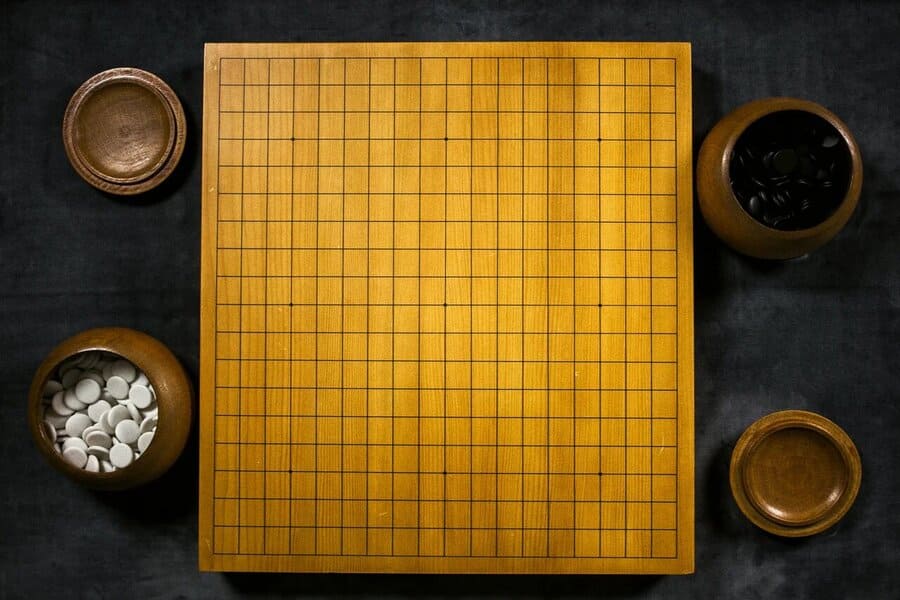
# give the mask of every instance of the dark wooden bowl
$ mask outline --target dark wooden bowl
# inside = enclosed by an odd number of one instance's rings
[[[697,192],[700,209],[707,223],[716,235],[732,248],[746,255],[766,259],[788,259],[806,254],[826,243],[842,229],[852,214],[858,202],[863,176],[863,168],[858,146],[846,125],[832,112],[813,102],[791,98],[769,98],[751,102],[739,107],[719,121],[704,140],[697,159]],[[782,111],[801,111],[810,113],[824,119],[836,129],[849,151],[851,168],[847,191],[837,208],[829,217],[812,227],[796,230],[782,230],[769,227],[748,214],[738,201],[732,188],[730,175],[733,152],[736,142],[749,126],[765,116]]]
[[[861,483],[861,463],[856,447],[844,431],[831,421],[818,414],[797,410],[788,410],[770,414],[753,423],[740,437],[732,454],[730,480],[733,495],[738,506],[749,520],[764,530],[779,536],[798,537],[813,535],[831,527],[844,516],[854,502]]]
[[[99,328],[85,331],[65,340],[50,352],[35,373],[28,395],[28,426],[39,450],[53,467],[87,487],[105,490],[122,490],[142,485],[162,475],[173,465],[182,452],[190,432],[194,412],[192,404],[192,388],[189,378],[178,360],[166,346],[149,335],[128,328]],[[55,450],[42,424],[43,405],[42,396],[44,386],[61,362],[74,355],[97,350],[117,354],[128,360],[145,373],[156,392],[159,422],[153,441],[144,453],[128,467],[107,473],[91,473],[67,463]]]
[[[183,152],[186,130],[184,111],[176,95],[166,83],[151,73],[136,68],[114,68],[95,75],[79,87],[70,100],[63,119],[63,140],[67,155],[76,172],[90,184],[106,192],[122,195],[138,194],[154,188],[169,176],[176,166]]]

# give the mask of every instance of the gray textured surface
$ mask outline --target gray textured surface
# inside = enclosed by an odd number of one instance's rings
[[[895,3],[664,2],[415,4],[398,2],[268,3],[192,2],[8,2],[0,29],[0,149],[0,456],[0,597],[166,598],[265,595],[571,597],[896,598],[900,583],[900,477],[898,473],[898,319],[900,315],[900,187],[897,96],[900,91],[900,7]],[[144,330],[166,342],[196,375],[198,353],[199,123],[202,105],[202,42],[212,41],[452,40],[684,40],[693,42],[695,147],[718,117],[743,101],[767,95],[796,95],[822,102],[846,121],[860,142],[866,170],[861,207],[836,241],[803,260],[770,264],[739,258],[713,240],[701,221],[696,225],[696,388],[697,573],[689,577],[514,577],[284,576],[200,574],[196,568],[196,442],[171,474],[150,487],[129,494],[103,495],[83,490],[50,470],[30,444],[24,424],[26,388],[37,365],[53,344],[91,325],[124,325]],[[762,534],[741,517],[730,498],[726,476],[731,447],[745,426],[766,412],[789,407],[812,409],[836,420],[857,442],[865,466],[861,494],[849,516],[834,530],[808,541],[785,541]],[[108,198],[85,185],[68,166],[60,140],[60,122],[68,97],[83,80],[99,70],[122,65],[143,67],[162,76],[182,96],[191,130],[181,169],[167,188],[139,203]]]

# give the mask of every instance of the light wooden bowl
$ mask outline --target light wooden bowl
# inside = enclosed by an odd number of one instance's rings
[[[122,490],[145,484],[166,472],[180,456],[190,433],[194,413],[192,387],[186,372],[172,352],[158,340],[144,333],[126,328],[99,328],[85,331],[65,340],[50,352],[35,373],[28,395],[28,425],[39,451],[54,468],[87,487],[104,490]],[[55,449],[43,425],[43,388],[63,360],[86,351],[104,351],[119,355],[128,360],[145,373],[156,392],[159,422],[153,441],[144,453],[128,467],[107,473],[91,473],[67,463]]]
[[[833,422],[818,414],[799,410],[787,410],[770,414],[753,423],[741,436],[733,450],[730,471],[730,484],[735,501],[740,509],[752,523],[773,534],[786,537],[810,536],[825,530],[837,523],[852,506],[860,487],[862,472],[858,451],[849,436]]]
[[[846,225],[858,202],[863,176],[863,168],[858,146],[846,125],[832,112],[813,102],[791,98],[766,98],[740,106],[717,123],[703,142],[697,160],[697,192],[700,209],[708,225],[719,238],[738,252],[754,257],[766,259],[790,259],[809,253],[833,238]],[[782,111],[801,111],[810,113],[824,119],[836,129],[850,153],[851,169],[847,191],[837,208],[830,216],[813,227],[796,230],[782,230],[769,227],[753,217],[741,206],[732,189],[730,171],[735,144],[748,127],[763,117]]]

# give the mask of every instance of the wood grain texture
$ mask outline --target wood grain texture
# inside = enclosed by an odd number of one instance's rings
[[[147,192],[162,183],[175,169],[183,152],[186,135],[186,120],[183,108],[174,91],[156,75],[136,68],[120,67],[97,73],[81,85],[70,100],[63,118],[63,142],[69,161],[78,174],[91,185],[108,193],[127,196]]]
[[[691,210],[690,49],[688,44],[584,43],[404,43],[400,44],[213,44],[206,47],[204,100],[201,355],[200,567],[206,570],[555,573],[685,573],[693,570],[693,343]]]
[[[752,523],[772,534],[787,537],[805,537],[825,531],[842,519],[854,503],[861,484],[862,470],[860,456],[852,440],[837,424],[818,414],[800,410],[787,410],[768,414],[755,422],[743,433],[733,449],[730,471],[730,482],[734,498],[740,509]]]

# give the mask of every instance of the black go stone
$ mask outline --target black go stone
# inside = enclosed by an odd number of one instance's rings
[[[831,216],[840,204],[849,187],[851,170],[851,159],[848,146],[835,128],[821,117],[804,111],[781,111],[763,117],[749,126],[736,141],[730,164],[730,173],[732,189],[741,206],[755,219],[769,227],[784,230],[798,230],[813,227]]]

